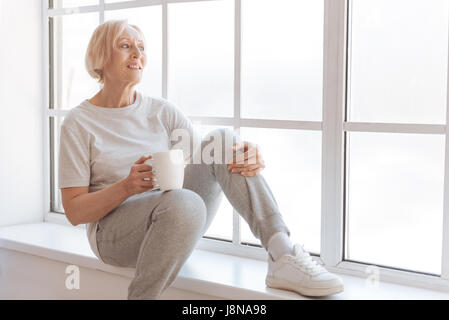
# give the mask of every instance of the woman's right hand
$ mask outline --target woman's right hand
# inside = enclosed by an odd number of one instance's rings
[[[131,168],[128,177],[123,180],[128,193],[130,196],[136,194],[142,193],[150,190],[154,188],[156,184],[154,180],[155,176],[152,170],[152,166],[144,163],[147,160],[152,158],[151,154],[150,156],[143,156],[137,160]],[[144,178],[150,179],[145,181]]]

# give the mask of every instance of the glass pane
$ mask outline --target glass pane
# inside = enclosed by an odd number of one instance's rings
[[[54,165],[53,170],[53,180],[54,190],[52,190],[54,199],[54,209],[53,207],[54,212],[59,212],[64,213],[64,209],[62,203],[62,199],[60,190],[58,187],[58,178],[59,170],[58,172],[59,164],[59,158],[60,128],[63,121],[65,117],[53,117],[49,119],[53,122],[53,134],[54,138],[53,143],[53,161]]]
[[[233,207],[229,202],[224,194],[223,194],[220,206],[217,212],[215,217],[212,222],[205,234],[206,237],[210,237],[229,240],[232,240],[233,216]],[[203,138],[211,131],[220,128],[227,128],[233,130],[233,127],[223,126],[216,126],[194,123],[195,128],[196,128]]]
[[[350,110],[349,115],[351,121],[405,123],[445,123],[447,86],[448,36],[448,23],[449,1],[443,0],[357,0],[352,2],[352,41],[350,64]]]
[[[54,29],[53,33],[54,43],[54,100],[56,109],[70,109],[79,105],[83,100],[91,98],[99,89],[99,85],[88,73],[85,67],[84,59],[89,41],[93,32],[98,25],[99,19],[98,13],[88,13],[84,14],[78,14],[53,17]]]
[[[77,7],[86,6],[97,5],[99,4],[99,0],[50,0],[49,3],[49,8],[59,9],[62,8],[66,8]],[[52,1],[53,3],[53,8],[52,5]]]
[[[158,6],[152,6],[119,10],[105,11],[105,20],[116,19],[128,19],[128,23],[136,25],[141,29],[144,34],[146,40],[147,64],[143,74],[142,81],[135,87],[140,89],[144,94],[151,96],[162,96],[162,8],[159,4]]]
[[[386,133],[350,133],[348,209],[348,247],[347,258],[354,260],[413,270],[439,274],[441,266],[443,202],[444,156],[445,140],[443,135],[390,134]]]
[[[323,45],[324,5],[322,0],[244,0],[242,4],[242,9],[241,96],[242,115],[244,118],[281,119],[318,121],[322,120]]]
[[[168,4],[168,87],[168,98],[185,110],[188,115],[211,116],[233,116],[234,54],[234,1],[224,0]]]
[[[321,193],[321,132],[273,129],[241,128],[241,139],[256,143],[260,146],[266,167],[261,173],[267,182],[274,195],[285,223],[290,230],[292,242],[303,244],[306,250],[316,253],[320,253]],[[241,219],[241,241],[259,244],[259,240],[255,239],[245,221]]]

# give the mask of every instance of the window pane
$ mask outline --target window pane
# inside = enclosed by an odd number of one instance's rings
[[[234,1],[225,0],[184,3],[168,4],[168,99],[181,106],[189,115],[212,116],[233,116],[234,54]]]
[[[266,167],[261,173],[269,185],[277,202],[284,220],[291,232],[291,240],[304,245],[306,249],[315,253],[320,253],[321,193],[321,132],[273,129],[241,128],[241,139],[257,143],[261,148]],[[255,239],[243,218],[241,222],[242,230],[242,241],[260,244],[259,240]]]
[[[49,2],[49,8],[59,9],[62,8],[80,7],[83,6],[97,5],[99,4],[99,0],[55,0],[51,1],[51,0]],[[53,8],[52,5],[52,1],[53,3]]]
[[[379,122],[426,123],[445,123],[446,108],[448,45],[448,23],[449,1],[443,0],[352,0],[352,41],[350,67],[350,121]]]
[[[162,9],[160,5],[156,6],[152,6],[119,10],[105,11],[105,20],[116,19],[128,19],[128,23],[136,25],[141,29],[144,34],[146,40],[147,64],[143,74],[142,80],[136,87],[148,96],[162,96]]]
[[[59,162],[60,132],[60,128],[63,121],[65,117],[51,117],[50,119],[53,123],[53,161],[54,165],[52,175],[53,179],[53,183],[54,189],[50,192],[53,192],[54,206],[53,208],[54,212],[59,212],[64,213],[64,209],[62,205],[62,199],[60,190],[58,187],[58,177],[59,171],[58,173]]]
[[[242,4],[242,37],[241,96],[242,116],[246,118],[260,118],[321,121],[322,117],[323,32],[324,18],[323,0],[244,0]]]
[[[350,133],[349,171],[348,234],[348,247],[347,258],[360,261],[413,270],[439,274],[441,261],[444,161],[444,136],[433,135],[372,133]]]
[[[99,19],[98,13],[88,13],[84,14],[78,14],[53,17],[54,29],[53,33],[54,43],[54,100],[56,109],[70,109],[79,105],[83,100],[91,98],[99,89],[99,85],[88,73],[85,67],[84,59],[89,41],[93,32],[98,25]]]
[[[205,234],[206,237],[210,237],[229,240],[232,240],[233,214],[233,207],[229,202],[224,194],[223,194],[220,206],[217,212],[215,217],[212,222]],[[213,130],[220,128],[227,128],[233,131],[232,127],[225,126],[221,126],[203,125],[197,123],[193,123],[195,127],[204,139],[207,134]]]

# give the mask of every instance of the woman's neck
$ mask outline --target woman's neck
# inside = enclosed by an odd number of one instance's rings
[[[94,105],[109,108],[119,108],[124,107],[130,105],[134,103],[136,98],[136,92],[133,87],[123,88],[125,89],[120,90],[116,88],[114,89],[109,87],[105,85],[94,97],[88,101]]]

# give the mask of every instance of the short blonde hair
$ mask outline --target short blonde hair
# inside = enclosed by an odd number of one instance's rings
[[[134,25],[128,24],[128,20],[124,20],[109,20],[98,26],[93,33],[88,45],[85,57],[85,65],[88,72],[94,79],[97,79],[98,83],[103,84],[104,82],[103,70],[104,66],[108,62],[112,55],[113,50],[116,46],[117,39],[128,25],[138,31],[145,43],[145,39],[141,29]]]

